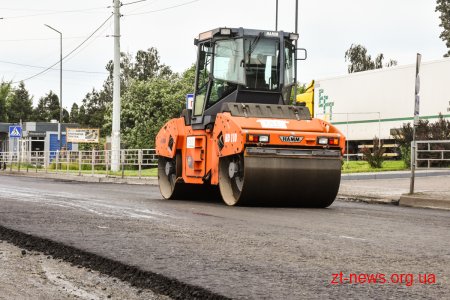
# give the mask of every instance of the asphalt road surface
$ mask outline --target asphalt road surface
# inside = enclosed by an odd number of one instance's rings
[[[167,278],[173,278],[182,283],[203,288],[215,294],[231,298],[270,299],[361,298],[424,298],[445,299],[450,293],[450,211],[445,211],[337,201],[328,209],[279,208],[269,207],[228,207],[217,201],[172,201],[162,200],[157,186],[97,184],[8,176],[0,176],[0,226],[50,240]]]

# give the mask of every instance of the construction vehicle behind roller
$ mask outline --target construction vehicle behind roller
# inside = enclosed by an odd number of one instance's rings
[[[300,105],[305,105],[309,110],[312,118],[313,116],[314,118],[314,91],[315,87],[314,84],[315,80],[311,80],[313,81],[307,86],[305,88],[303,93],[299,93],[296,97],[296,102]]]
[[[237,28],[219,28],[200,34],[194,43],[198,48],[194,99],[193,105],[182,112],[181,117],[168,121],[161,129],[156,138],[156,149],[159,156],[158,175],[160,190],[165,199],[180,199],[195,198],[199,192],[213,190],[218,187],[223,201],[229,205],[282,205],[316,207],[327,207],[333,202],[338,192],[341,175],[341,162],[346,138],[332,125],[322,120],[312,119],[308,107],[288,105],[293,85],[296,66],[294,42],[299,36],[291,33]]]

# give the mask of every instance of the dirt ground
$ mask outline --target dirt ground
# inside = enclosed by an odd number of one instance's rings
[[[38,252],[28,252],[4,241],[0,241],[0,299],[120,299],[160,299],[162,300],[171,299],[165,296],[158,295],[148,290],[143,290],[132,287],[128,284],[119,280],[99,273],[99,272],[71,265],[61,260],[57,260]]]

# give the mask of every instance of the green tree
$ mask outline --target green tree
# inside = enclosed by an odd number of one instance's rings
[[[49,90],[49,93],[39,99],[37,107],[34,110],[34,119],[37,121],[41,121],[48,122],[53,119],[60,121],[60,105],[59,98],[56,94]]]
[[[383,66],[388,67],[397,65],[397,61],[391,59],[387,63],[383,65],[384,54],[380,54],[374,59],[367,53],[367,49],[363,46],[359,44],[352,44],[350,48],[345,52],[345,61],[350,63],[348,66],[348,73],[354,73],[363,71],[383,68]]]
[[[66,110],[68,109],[63,108],[62,113],[62,123],[69,123],[70,121],[70,115],[68,111]]]
[[[179,117],[182,110],[185,106],[185,100],[186,94],[193,92],[195,72],[194,66],[187,70],[181,75],[173,74],[169,77],[164,76],[155,77],[145,81],[133,81],[122,99],[122,120],[121,124],[122,132],[122,142],[129,148],[151,148],[155,146],[154,142],[156,135],[162,126],[170,119],[175,117]]]
[[[8,122],[12,122],[17,123],[22,120],[23,122],[27,121],[31,121],[33,116],[33,105],[32,98],[27,91],[23,82],[19,82],[19,87],[14,89],[9,95],[6,100],[6,105],[5,105],[8,118]]]
[[[84,105],[81,105],[79,110],[78,119],[78,123],[81,125],[86,125],[86,111]]]
[[[6,103],[12,89],[11,84],[10,82],[3,82],[3,80],[0,84],[0,122],[7,122],[8,120],[8,115],[6,109]]]
[[[121,53],[121,70],[120,79],[121,85],[122,109],[126,102],[126,106],[137,105],[136,110],[142,110],[146,106],[138,106],[142,104],[133,98],[129,105],[126,96],[131,87],[135,87],[140,83],[146,82],[148,85],[152,79],[165,80],[170,84],[174,84],[171,80],[175,80],[178,84],[185,79],[185,77],[174,74],[169,67],[161,63],[158,51],[154,48],[149,48],[147,51],[139,50],[134,58],[129,53]],[[110,60],[106,66],[109,75],[100,91],[94,90],[83,99],[83,104],[80,108],[80,122],[91,127],[101,128],[101,135],[104,136],[111,132],[113,79],[113,64]],[[122,110],[121,128],[129,128],[131,123],[136,123],[124,118],[124,114]],[[84,107],[84,117],[82,117],[81,107]],[[191,80],[193,82],[194,75],[189,73]]]
[[[84,125],[93,128],[102,128],[105,122],[105,115],[107,111],[108,104],[112,102],[111,94],[109,92],[107,88],[102,89],[104,90],[98,91],[93,88],[92,92],[88,93],[82,101],[83,113],[80,107],[80,122]]]
[[[144,81],[152,78],[161,77],[168,78],[173,74],[172,70],[167,66],[161,63],[159,54],[156,48],[152,47],[147,50],[148,51],[140,50],[135,55],[134,60],[130,53],[121,53],[120,60],[120,65],[121,69],[120,71],[121,93],[123,95],[130,84],[132,80]],[[106,66],[106,70],[110,73],[104,84],[103,90],[108,91],[112,98],[113,80],[113,62],[111,59]]]
[[[70,115],[70,119],[69,119],[71,123],[79,123],[79,107],[77,103],[73,103],[72,107],[71,108]]]
[[[48,111],[46,106],[45,99],[44,97],[41,97],[38,102],[38,104],[35,109],[34,107],[33,114],[33,119],[36,121],[47,121],[48,117]]]
[[[450,0],[437,0],[436,9],[436,11],[440,13],[439,17],[441,22],[439,26],[443,28],[443,30],[440,35],[440,37],[445,43],[448,50],[446,54],[444,54],[444,57],[450,57]]]
[[[168,78],[173,73],[169,67],[163,64],[161,64],[159,55],[157,49],[152,47],[146,51],[140,50],[136,53],[134,65],[133,63],[132,68],[132,77],[137,80],[147,80],[152,78],[159,77]]]

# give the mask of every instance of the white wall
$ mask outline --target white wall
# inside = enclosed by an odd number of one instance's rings
[[[348,129],[346,124],[338,124],[337,127],[352,140],[370,140],[375,136],[379,136],[383,139],[391,138],[389,129],[401,127],[403,123],[410,122],[409,118],[413,118],[414,110],[415,65],[408,65],[356,73],[338,77],[317,80],[315,88],[315,113],[316,117],[325,119],[335,123],[349,122]],[[420,99],[420,117],[426,117],[436,116],[440,113],[450,118],[450,58],[442,60],[422,63],[420,73],[421,82]],[[333,103],[333,107],[319,108],[321,97],[328,96],[328,102]],[[360,122],[370,120],[374,122]],[[431,122],[437,119],[431,118]],[[378,123],[380,117],[382,122]]]

